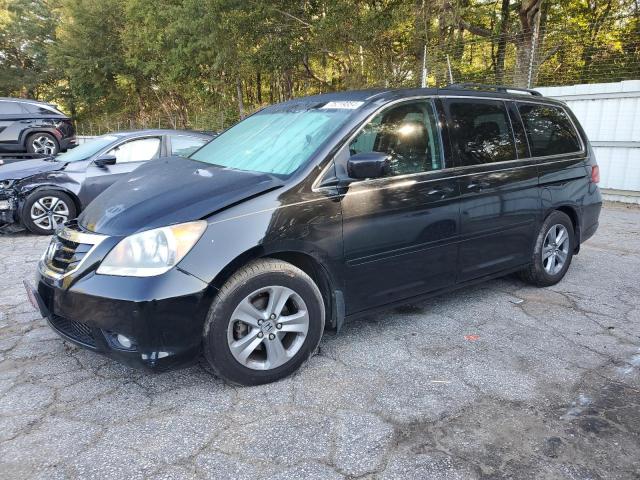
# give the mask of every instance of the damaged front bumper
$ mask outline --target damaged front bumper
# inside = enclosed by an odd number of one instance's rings
[[[18,206],[17,198],[13,192],[0,191],[0,226],[16,223],[17,221],[16,215]]]

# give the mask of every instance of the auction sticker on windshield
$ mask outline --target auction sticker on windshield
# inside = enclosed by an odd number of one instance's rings
[[[320,108],[323,109],[356,109],[361,106],[365,102],[357,101],[331,101]]]

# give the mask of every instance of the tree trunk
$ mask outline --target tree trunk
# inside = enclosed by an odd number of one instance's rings
[[[238,76],[236,79],[236,88],[238,100],[238,104],[239,114],[240,119],[243,119],[245,115],[244,112],[243,94],[242,89],[242,82],[240,77]]]
[[[504,84],[504,74],[507,39],[507,34],[509,27],[509,14],[510,0],[502,0],[501,10],[500,31],[500,35],[498,41],[496,58],[495,69],[496,84]]]
[[[417,86],[421,86],[423,65],[425,64],[424,51],[424,47],[426,44],[426,23],[425,0],[416,0],[415,5],[414,32],[414,46],[413,44],[415,58],[416,72],[420,72],[416,77],[418,82]]]
[[[257,102],[260,106],[262,103],[262,91],[261,72],[257,70],[256,75],[256,94]]]
[[[516,58],[516,65],[514,75],[514,86],[527,87],[530,70],[531,65],[535,71],[531,72],[535,77],[537,67],[536,62],[532,62],[534,53],[534,34],[538,17],[543,0],[522,0],[519,10],[519,17],[521,30],[516,40],[516,47],[517,51]]]

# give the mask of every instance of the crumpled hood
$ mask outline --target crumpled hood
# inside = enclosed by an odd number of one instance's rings
[[[78,223],[89,231],[112,236],[122,236],[153,228],[200,219],[233,204],[282,185],[281,181],[271,175],[223,168],[180,157],[171,157],[166,159],[151,161],[137,169],[128,177],[115,183],[93,200],[78,218]]]
[[[31,160],[24,160],[0,166],[0,180],[7,180],[9,179],[20,180],[36,174],[51,171],[60,170],[65,167],[66,163],[53,161],[47,161],[43,159],[33,159]]]

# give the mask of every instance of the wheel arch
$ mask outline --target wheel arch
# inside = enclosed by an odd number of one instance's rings
[[[80,214],[82,209],[80,201],[77,195],[72,191],[61,186],[57,185],[52,185],[46,184],[44,185],[35,185],[30,188],[26,188],[21,191],[21,195],[19,213],[20,211],[20,217],[22,217],[24,207],[26,203],[27,198],[33,194],[39,191],[44,190],[51,190],[58,191],[67,195],[71,198],[74,203],[76,210],[76,215]]]
[[[29,129],[24,130],[21,134],[21,140],[20,142],[25,149],[27,148],[27,142],[30,137],[36,134],[41,133],[45,133],[53,136],[59,149],[60,147],[60,140],[56,134],[56,128],[36,127],[35,128]]]
[[[311,277],[321,291],[327,313],[326,324],[335,328],[341,325],[344,315],[344,308],[342,300],[342,293],[334,276],[318,258],[308,252],[297,250],[282,249],[278,250],[266,249],[262,246],[256,246],[240,254],[224,267],[213,280],[212,285],[218,290],[238,270],[251,261],[262,258],[270,258],[285,261],[299,268]]]
[[[575,239],[574,254],[578,253],[580,249],[581,239],[581,224],[579,212],[578,207],[574,205],[565,204],[563,205],[558,205],[553,209],[547,212],[546,218],[554,211],[559,211],[567,215],[571,220],[574,231]]]

